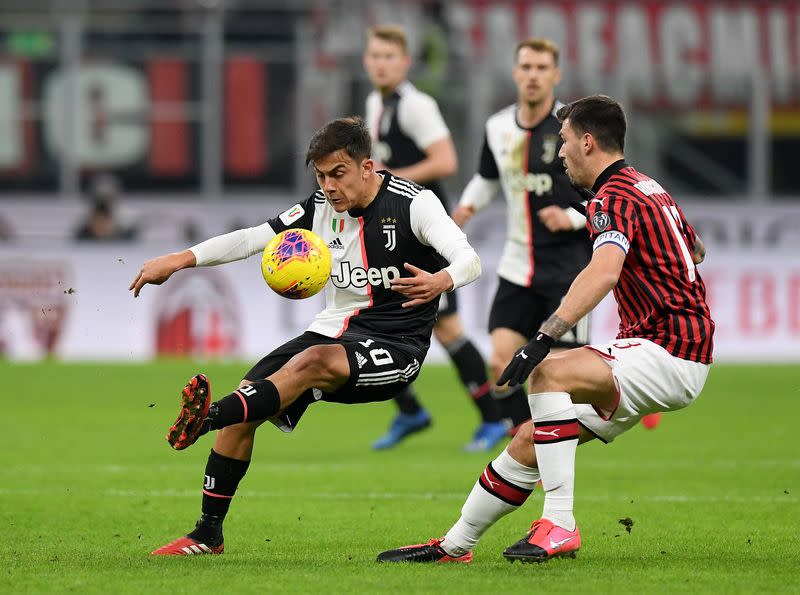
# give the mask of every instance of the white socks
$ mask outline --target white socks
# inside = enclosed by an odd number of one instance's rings
[[[544,507],[542,517],[567,530],[575,530],[575,520],[573,514],[575,467],[575,456],[579,434],[579,428],[574,407],[568,393],[564,392],[548,392],[528,395],[534,427],[534,442],[537,464],[541,472],[541,477],[545,495]]]
[[[523,504],[534,488],[539,478],[538,469],[525,466],[513,459],[506,449],[486,467],[473,488],[462,508],[462,515],[444,537],[441,546],[450,555],[456,557],[471,551],[484,533],[497,521]]]

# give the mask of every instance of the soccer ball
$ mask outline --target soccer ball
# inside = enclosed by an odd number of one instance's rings
[[[263,253],[261,264],[262,274],[269,287],[282,296],[292,299],[303,299],[317,294],[326,284],[331,272],[331,256],[328,248],[321,237],[309,230],[297,228],[283,231],[270,240]]]

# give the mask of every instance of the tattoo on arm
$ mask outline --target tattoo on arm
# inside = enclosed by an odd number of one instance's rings
[[[554,313],[543,323],[539,330],[541,332],[551,337],[556,340],[563,336],[567,332],[571,329],[573,325],[569,324]]]

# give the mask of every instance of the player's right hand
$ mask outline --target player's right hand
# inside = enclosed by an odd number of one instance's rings
[[[159,285],[165,282],[176,271],[191,265],[186,253],[191,254],[191,259],[194,259],[194,255],[189,250],[181,253],[168,254],[149,260],[144,263],[137,276],[128,288],[134,292],[134,297],[138,297],[139,294],[144,285],[149,284]]]
[[[458,205],[455,209],[452,214],[452,218],[459,227],[463,227],[475,214],[475,210],[473,207],[465,205]]]

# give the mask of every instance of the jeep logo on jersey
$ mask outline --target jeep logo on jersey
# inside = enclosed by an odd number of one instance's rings
[[[351,286],[358,288],[364,287],[368,284],[375,286],[382,285],[389,290],[392,280],[401,277],[400,272],[397,267],[392,266],[379,268],[371,267],[368,270],[361,267],[352,267],[348,261],[342,261],[338,272],[332,272],[331,279],[333,285],[339,288],[344,288]]]
[[[531,192],[538,196],[541,196],[551,191],[553,187],[553,181],[551,176],[545,173],[537,174],[530,173],[524,174],[513,170],[505,172],[511,192],[517,192],[524,191]]]

